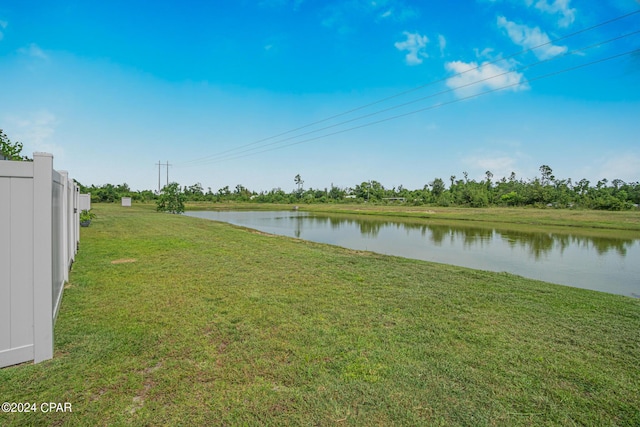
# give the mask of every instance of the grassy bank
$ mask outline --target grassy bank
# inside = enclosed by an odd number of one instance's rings
[[[0,398],[12,402],[71,402],[73,413],[0,414],[0,425],[508,425],[640,425],[640,300],[548,284],[510,275],[484,272],[350,250],[263,234],[210,221],[153,212],[153,205],[124,208],[114,205],[96,205],[97,220],[82,232],[80,248],[62,304],[55,331],[55,359],[35,365],[28,364],[0,370]]]
[[[397,217],[407,219],[426,219],[434,221],[462,221],[478,223],[507,224],[513,224],[529,226],[544,226],[634,231],[640,232],[640,210],[624,211],[603,211],[591,210],[519,208],[465,208],[457,207],[449,208],[429,206],[382,205],[364,204],[299,204],[299,210],[327,213],[353,214],[374,216]],[[291,210],[294,205],[283,204],[227,203],[189,202],[186,208],[192,210],[227,210],[231,209],[246,210]]]

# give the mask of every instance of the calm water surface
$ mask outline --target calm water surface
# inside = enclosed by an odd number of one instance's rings
[[[504,271],[539,280],[640,298],[640,240],[637,236],[629,238],[607,238],[566,233],[515,231],[491,227],[432,224],[424,222],[405,222],[401,220],[388,220],[350,215],[332,215],[290,211],[193,211],[186,215],[231,223],[265,232],[350,248],[499,272]]]

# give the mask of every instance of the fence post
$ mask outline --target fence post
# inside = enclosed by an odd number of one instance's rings
[[[60,263],[63,264],[58,267],[62,269],[63,277],[63,282],[68,281],[68,274],[70,255],[69,228],[71,224],[71,221],[69,217],[69,180],[67,171],[58,171],[61,177],[62,192],[61,205],[61,221],[62,229],[59,237],[62,239],[62,255],[60,258]]]
[[[74,260],[78,250],[78,246],[80,238],[79,221],[79,217],[80,211],[79,206],[80,188],[74,180],[74,217],[73,221],[74,227]]]
[[[33,320],[34,334],[34,363],[53,358],[53,333],[52,282],[53,278],[52,235],[53,155],[46,153],[34,153],[33,160],[34,228],[33,244],[34,250],[34,270],[33,275],[34,297],[33,302],[34,316]]]

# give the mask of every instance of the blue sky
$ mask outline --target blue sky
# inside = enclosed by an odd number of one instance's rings
[[[54,166],[86,185],[127,182],[133,189],[158,189],[158,161],[170,163],[169,180],[185,185],[199,184],[213,189],[241,184],[253,190],[294,189],[294,176],[300,173],[307,187],[352,186],[375,178],[387,187],[421,188],[435,178],[463,175],[480,180],[489,169],[497,179],[514,171],[519,178],[535,178],[540,164],[550,165],[558,178],[640,180],[640,53],[627,53],[640,48],[640,24],[640,12],[602,26],[598,24],[640,10],[638,0],[482,0],[457,2],[386,0],[313,1],[309,0],[217,1],[54,1],[6,0],[0,5],[0,126],[12,140],[24,142],[26,154],[41,150],[54,154]],[[162,167],[162,185],[167,178]]]

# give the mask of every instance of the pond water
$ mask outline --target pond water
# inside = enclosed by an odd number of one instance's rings
[[[535,232],[497,228],[493,226],[467,226],[459,222],[439,223],[412,220],[371,218],[355,215],[333,215],[294,211],[191,211],[185,215],[230,223],[270,233],[361,250],[499,272],[503,271],[539,280],[640,298],[640,239],[637,233],[631,238],[612,238],[560,232]]]

